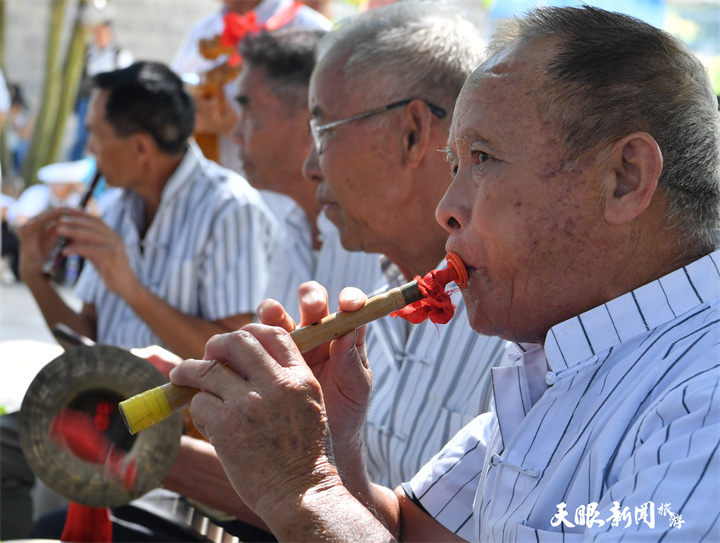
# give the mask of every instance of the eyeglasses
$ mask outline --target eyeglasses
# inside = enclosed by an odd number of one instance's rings
[[[386,112],[392,109],[407,105],[415,99],[407,99],[400,101],[391,103],[385,106],[367,111],[342,119],[330,122],[323,125],[318,125],[315,119],[310,119],[310,128],[313,139],[316,152],[318,156],[322,154],[322,147],[321,134],[326,131],[334,128],[343,124]],[[423,100],[433,114],[442,119],[446,114],[445,110],[427,101]]]

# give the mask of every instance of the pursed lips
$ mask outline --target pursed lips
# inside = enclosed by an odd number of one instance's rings
[[[467,262],[463,256],[463,252],[456,247],[454,243],[448,242],[446,245],[446,253],[454,252],[460,259],[465,267],[466,270],[471,279],[474,272],[478,272],[478,268],[471,265]]]
[[[338,203],[328,198],[324,190],[319,186],[316,192],[316,200],[323,206],[329,206],[336,205]]]

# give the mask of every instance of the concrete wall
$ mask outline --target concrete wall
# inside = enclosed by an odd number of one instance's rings
[[[154,60],[169,62],[193,22],[219,8],[221,3],[217,0],[116,0],[109,5],[113,15],[115,33],[118,43],[130,49],[137,60]],[[38,109],[44,75],[46,46],[51,0],[5,0],[7,23],[5,36],[0,36],[5,41],[6,53],[5,63],[6,79],[21,84],[34,110]],[[69,23],[73,21],[76,9],[74,0],[69,0],[66,19]]]

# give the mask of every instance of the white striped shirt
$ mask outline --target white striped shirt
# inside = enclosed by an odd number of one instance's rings
[[[373,392],[365,429],[369,474],[374,482],[391,487],[409,479],[458,431],[478,415],[488,409],[491,395],[490,368],[500,363],[506,341],[479,335],[470,328],[461,293],[457,289],[451,296],[457,311],[449,323],[437,326],[428,320],[415,326],[400,318],[385,317],[369,324],[367,338],[368,359],[373,373]],[[382,291],[407,282],[395,265],[387,266],[388,282]]]
[[[720,541],[720,284],[720,252],[716,252],[549,330],[544,349],[534,345],[510,365],[493,370],[495,414],[480,417],[465,429],[405,487],[427,511],[449,529],[472,541]]]
[[[120,191],[109,197],[102,219],[123,238],[130,267],[145,287],[180,312],[211,322],[239,314],[254,313],[267,288],[269,255],[275,250],[279,233],[277,222],[257,191],[236,173],[204,158],[194,142],[190,142],[185,156],[164,187],[157,212],[144,237],[140,236],[143,220],[143,203],[137,194],[131,191]],[[108,290],[92,265],[87,262],[76,287],[78,297],[97,308],[97,342],[129,348],[163,343],[123,300]]]
[[[351,286],[359,289],[366,293],[371,293],[382,279],[380,264],[381,255],[377,253],[368,253],[361,251],[348,251],[343,248],[337,227],[321,212],[316,219],[322,245],[318,255],[315,279],[326,288],[328,295],[329,312],[337,311],[339,295],[343,288]]]
[[[313,249],[313,234],[312,227],[306,213],[292,198],[279,193],[267,191],[260,191],[261,195],[275,215],[281,229],[280,239],[277,250],[271,255],[270,268],[271,278],[269,282],[266,297],[279,301],[295,321],[299,323],[298,294],[298,287],[302,282],[312,280],[314,276],[316,259]]]
[[[260,191],[263,197],[275,214],[283,230],[278,251],[272,256],[271,267],[271,279],[268,289],[268,297],[279,301],[296,322],[300,322],[298,299],[298,287],[305,281],[316,280],[327,289],[330,311],[337,310],[339,291],[348,286],[355,286],[366,292],[371,292],[381,277],[379,262],[380,255],[372,253],[346,251],[342,246],[337,228],[321,213],[316,217],[321,243],[321,250],[313,250],[313,231],[306,213],[291,197],[267,191]]]

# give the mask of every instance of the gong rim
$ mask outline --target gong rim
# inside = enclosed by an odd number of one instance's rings
[[[68,350],[44,367],[33,380],[24,397],[19,414],[19,435],[21,448],[32,470],[48,487],[71,501],[93,507],[114,507],[126,504],[159,486],[172,467],[179,452],[182,420],[176,415],[137,434],[128,453],[136,461],[137,473],[133,486],[127,489],[118,478],[108,478],[100,466],[81,459],[57,445],[49,438],[50,428],[55,415],[84,393],[106,392],[122,400],[165,383],[166,379],[151,363],[123,349],[106,345],[85,346],[81,345]]]

